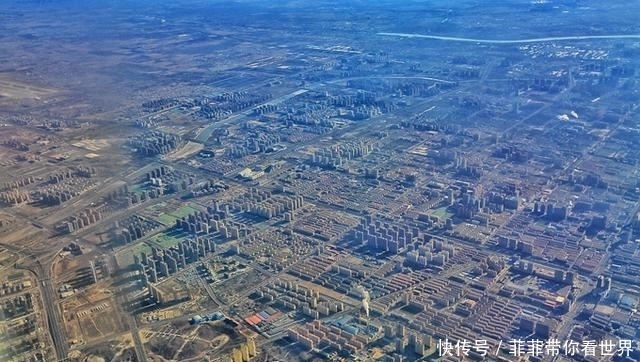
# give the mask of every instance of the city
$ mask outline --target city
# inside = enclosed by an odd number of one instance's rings
[[[0,359],[4,361],[134,362],[160,361],[634,361],[640,359],[640,85],[635,67],[640,55],[640,2],[606,4],[592,0],[416,2],[296,1],[250,2],[185,0],[172,2],[65,1],[8,2],[0,6],[3,49],[0,60]]]

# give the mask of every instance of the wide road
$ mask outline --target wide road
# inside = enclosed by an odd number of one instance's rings
[[[140,337],[139,329],[136,318],[132,315],[128,313],[124,314],[130,330],[134,343],[134,349],[136,354],[136,358],[138,362],[143,362],[147,361],[147,357],[145,349],[142,341]]]
[[[29,259],[33,261],[20,264],[16,261],[15,268],[20,269],[28,270],[36,275],[46,315],[47,328],[51,336],[58,361],[66,360],[69,352],[69,347],[68,340],[64,324],[58,305],[58,301],[56,292],[52,283],[51,274],[51,263],[47,263],[48,267],[45,267],[34,253],[24,249],[12,245],[1,243],[2,247],[21,256],[21,259]]]
[[[58,360],[63,360],[67,358],[69,351],[68,339],[61,314],[58,305],[56,292],[53,285],[51,269],[50,265],[46,267],[41,264],[39,259],[35,266],[36,274],[41,277],[40,281],[41,285],[40,288],[47,316],[47,322]]]
[[[627,34],[605,35],[566,36],[518,39],[507,39],[503,40],[497,39],[485,39],[458,37],[431,35],[411,33],[395,33],[381,32],[376,35],[410,38],[420,38],[438,40],[475,43],[496,44],[514,44],[535,43],[559,41],[601,40],[626,39],[640,39],[640,34]]]

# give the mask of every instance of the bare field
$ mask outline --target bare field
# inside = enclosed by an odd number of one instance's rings
[[[173,324],[168,324],[155,330],[141,330],[141,337],[147,349],[150,353],[150,357],[162,358],[163,360],[178,361],[191,360],[195,358],[201,358],[205,352],[213,352],[214,355],[223,355],[228,354],[233,347],[244,341],[244,338],[234,331],[220,322],[206,323],[195,326],[191,325],[180,327]]]
[[[164,159],[168,161],[175,161],[181,159],[186,158],[195,154],[203,149],[204,145],[200,143],[189,141],[184,146],[172,153],[165,156]]]
[[[37,86],[12,80],[5,75],[0,75],[0,96],[15,99],[36,99],[38,100],[48,96],[52,95],[56,92],[55,90]]]
[[[88,341],[109,336],[122,331],[122,327],[117,318],[113,318],[115,311],[110,303],[103,302],[94,307],[77,313],[78,320],[86,340]]]
[[[17,245],[21,247],[26,247],[31,248],[34,250],[40,250],[48,248],[55,248],[56,243],[49,242],[48,238],[44,243],[43,241],[47,235],[47,231],[35,226],[31,224],[21,225],[19,229],[11,228],[4,233],[0,233],[3,243],[10,245]]]
[[[68,298],[63,301],[63,305],[65,325],[68,332],[70,341],[75,341],[75,343],[88,343],[121,333],[125,331],[119,318],[113,318],[117,311],[113,308],[115,301],[111,296],[109,292],[103,289],[92,288],[84,292],[81,292]]]
[[[74,146],[85,149],[91,151],[97,151],[109,146],[109,142],[107,140],[101,139],[86,139],[88,140],[84,140],[73,143],[73,147]]]

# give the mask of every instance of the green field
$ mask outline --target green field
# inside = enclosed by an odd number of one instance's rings
[[[143,192],[144,188],[144,185],[140,183],[139,183],[129,186],[129,191],[133,193],[139,193]]]
[[[116,258],[119,266],[122,267],[133,264],[134,262],[133,255],[140,254],[141,252],[145,252],[151,255],[151,247],[143,242],[139,242],[131,247],[124,250],[116,254]]]
[[[170,214],[162,214],[155,219],[166,226],[170,227],[173,226],[174,223],[177,218],[178,217],[173,216]]]
[[[446,207],[440,207],[429,212],[430,215],[435,216],[439,218],[443,221],[453,216],[453,213],[449,212]]]
[[[178,218],[184,217],[195,212],[200,211],[199,209],[192,206],[186,205],[170,213],[170,215],[172,215]]]
[[[165,202],[158,202],[160,203],[156,203],[145,208],[148,210],[152,212],[157,212],[162,211],[166,206],[167,208],[167,203]]]
[[[163,248],[169,248],[178,244],[178,243],[181,239],[181,237],[175,237],[166,233],[163,232],[155,236],[149,240],[150,243],[155,244],[162,247]]]
[[[159,203],[146,208],[146,210],[150,211],[157,216],[154,216],[155,220],[165,225],[165,226],[172,227],[176,219],[188,216],[188,215],[200,210],[192,206],[188,205],[183,206],[171,212],[166,213],[160,212],[168,205],[165,203]]]

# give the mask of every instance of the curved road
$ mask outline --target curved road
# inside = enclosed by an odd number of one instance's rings
[[[557,41],[568,41],[591,40],[624,39],[640,39],[640,34],[600,35],[572,36],[547,37],[539,38],[515,39],[508,40],[490,39],[482,39],[444,36],[407,33],[399,33],[381,32],[376,35],[410,38],[421,38],[439,40],[476,43],[499,44],[514,44],[533,43]]]

